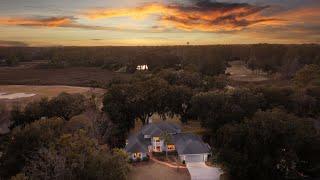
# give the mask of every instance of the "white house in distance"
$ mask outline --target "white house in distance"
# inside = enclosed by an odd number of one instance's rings
[[[140,71],[144,71],[149,69],[148,65],[138,65],[136,69],[136,70]]]
[[[164,122],[158,123],[151,123],[142,127],[142,128],[138,133],[131,135],[128,139],[125,149],[129,154],[132,160],[137,160],[146,158],[148,153],[155,152],[155,153],[168,151],[168,152],[177,151],[178,155],[181,162],[204,162],[208,160],[208,156],[210,153],[210,146],[202,141],[200,137],[194,134],[188,133],[181,133],[181,128],[177,125],[172,123]],[[171,136],[172,143],[166,146],[160,135],[166,132]]]

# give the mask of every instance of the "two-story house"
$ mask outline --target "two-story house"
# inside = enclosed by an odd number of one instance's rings
[[[154,152],[177,151],[179,157],[182,162],[195,161],[207,161],[208,156],[210,153],[210,148],[208,144],[205,144],[199,136],[189,133],[181,133],[181,128],[177,125],[172,123],[164,122],[158,123],[151,123],[144,126],[142,128],[138,133],[132,135],[128,138],[127,143],[125,149],[129,154],[132,160],[137,160],[146,158],[148,153]],[[163,134],[170,136],[171,141],[166,144],[163,139]]]

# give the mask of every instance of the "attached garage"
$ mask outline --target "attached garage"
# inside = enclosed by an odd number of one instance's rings
[[[189,133],[180,133],[173,136],[176,149],[179,155],[181,161],[186,163],[197,162],[205,162],[208,160],[208,156],[210,153],[210,146],[202,141],[202,140],[199,136]]]
[[[187,162],[185,163],[192,162],[206,162],[207,160],[208,154],[190,154],[186,155],[182,155],[180,156],[181,160]]]

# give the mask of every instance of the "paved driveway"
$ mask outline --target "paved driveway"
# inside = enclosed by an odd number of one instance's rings
[[[222,170],[221,170],[217,168],[207,166],[204,162],[188,162],[187,165],[187,167],[191,176],[191,179],[194,180],[219,180],[220,178],[221,173],[222,175]]]

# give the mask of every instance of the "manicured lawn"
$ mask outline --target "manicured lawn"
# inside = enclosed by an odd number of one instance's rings
[[[146,162],[138,163],[133,165],[131,173],[129,175],[129,179],[132,180],[160,180],[188,180],[190,179],[190,175],[187,169],[182,169],[176,170],[178,169],[168,167],[164,165],[156,163],[152,161],[148,161],[150,162]]]

